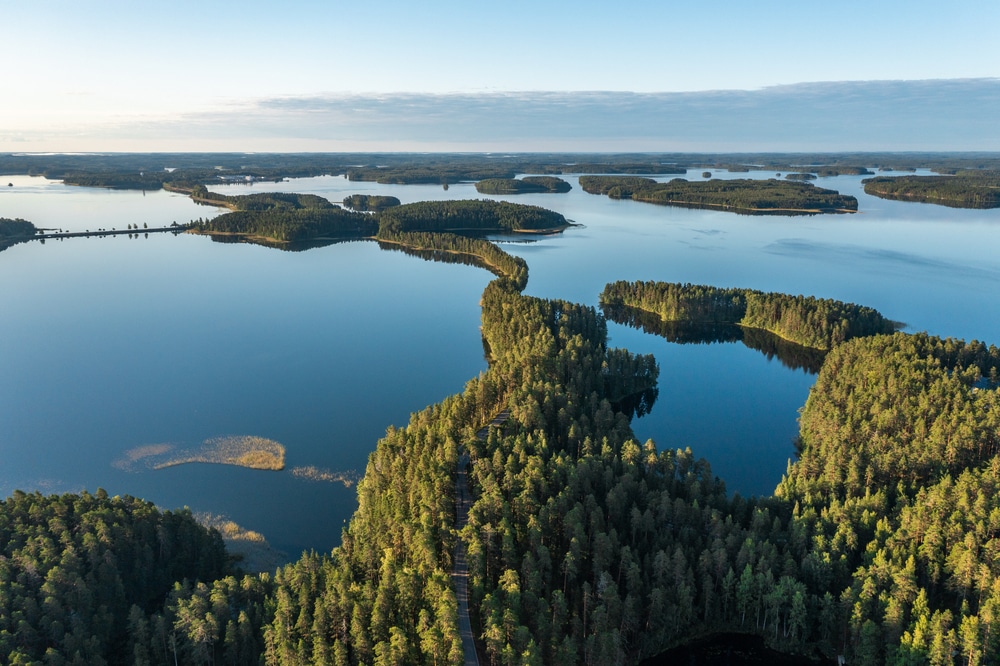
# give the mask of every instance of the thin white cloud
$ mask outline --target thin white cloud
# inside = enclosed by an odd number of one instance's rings
[[[729,90],[689,93],[548,92],[461,94],[342,94],[274,97],[233,103],[216,109],[165,119],[120,119],[86,127],[42,132],[10,128],[0,139],[0,148],[20,137],[17,150],[25,150],[25,142],[41,150],[130,150],[335,151],[340,150],[707,151],[1000,150],[1000,79],[810,83],[771,87],[753,91]]]

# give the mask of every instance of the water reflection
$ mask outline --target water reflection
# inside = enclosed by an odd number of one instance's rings
[[[650,413],[659,395],[659,389],[655,386],[626,397],[614,404],[613,407],[624,414],[630,419],[644,416]]]
[[[426,249],[417,249],[393,243],[388,243],[379,241],[378,244],[381,250],[398,252],[429,261],[470,266],[483,269],[501,277],[506,276],[495,267],[484,262],[478,256],[442,250]]]
[[[355,236],[334,237],[299,241],[283,242],[273,241],[266,239],[235,235],[207,234],[213,242],[228,244],[248,244],[257,245],[289,252],[302,252],[307,250],[325,247],[340,243],[354,242],[365,239]]]
[[[802,370],[809,374],[817,374],[825,357],[825,352],[790,342],[766,331],[723,323],[665,322],[656,314],[622,305],[605,305],[601,308],[609,320],[661,337],[672,343],[681,344],[705,344],[742,342],[746,347],[760,352],[770,360],[776,358],[784,366],[793,370]]]
[[[14,246],[18,244],[27,242],[32,239],[18,239],[14,240],[4,240],[0,241],[0,252]]]

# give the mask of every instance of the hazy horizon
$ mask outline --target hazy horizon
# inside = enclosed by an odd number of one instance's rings
[[[152,121],[124,120],[83,130],[22,132],[0,131],[0,150],[13,152],[731,152],[1000,151],[1000,132],[994,119],[1000,116],[1000,79],[822,82],[770,87],[759,90],[728,90],[682,93],[580,92],[530,92],[442,94],[317,95],[252,99],[229,108]]]

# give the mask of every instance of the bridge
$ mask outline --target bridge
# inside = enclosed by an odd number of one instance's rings
[[[38,234],[30,237],[26,237],[24,240],[39,240],[56,239],[80,237],[90,237],[124,235],[159,233],[169,232],[177,234],[186,231],[189,227],[186,225],[171,226],[156,228],[132,229],[120,230],[116,229],[108,230],[88,230],[81,232],[58,232]]]

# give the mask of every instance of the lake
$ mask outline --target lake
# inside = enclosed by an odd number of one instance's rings
[[[212,241],[203,236],[159,234],[24,243],[0,252],[0,494],[17,488],[54,493],[104,487],[111,493],[139,495],[160,505],[220,514],[262,534],[294,557],[303,549],[330,550],[355,507],[355,489],[341,483],[306,480],[289,473],[190,463],[158,470],[128,461],[139,447],[195,448],[208,439],[233,435],[263,436],[285,445],[287,469],[311,466],[334,473],[361,473],[375,443],[389,425],[404,426],[411,413],[461,390],[465,382],[486,368],[479,330],[479,297],[492,276],[476,267],[428,262],[366,242],[349,242],[298,252]],[[1000,343],[1000,210],[963,210],[877,199],[863,194],[859,175],[817,179],[816,184],[859,197],[859,214],[804,217],[742,216],[719,212],[664,207],[585,194],[571,175],[571,193],[497,197],[559,211],[581,226],[529,243],[495,239],[529,263],[528,294],[595,305],[605,283],[616,280],[666,280],[816,295],[870,305],[913,331]],[[688,447],[707,460],[732,492],[770,494],[792,456],[797,417],[815,377],[739,343],[677,344],[624,325],[608,323],[612,345],[655,355],[661,367],[658,398],[651,413],[633,421],[637,438],[655,440],[660,448]],[[0,217],[23,217],[42,227],[75,230],[180,223],[218,213],[177,194],[77,188],[19,175],[0,191]],[[349,182],[341,176],[212,188],[227,194],[267,191],[312,192],[336,201],[352,193],[387,194],[406,202],[433,199],[482,198],[471,185],[399,186]],[[772,177],[774,173],[715,173],[715,177]]]

